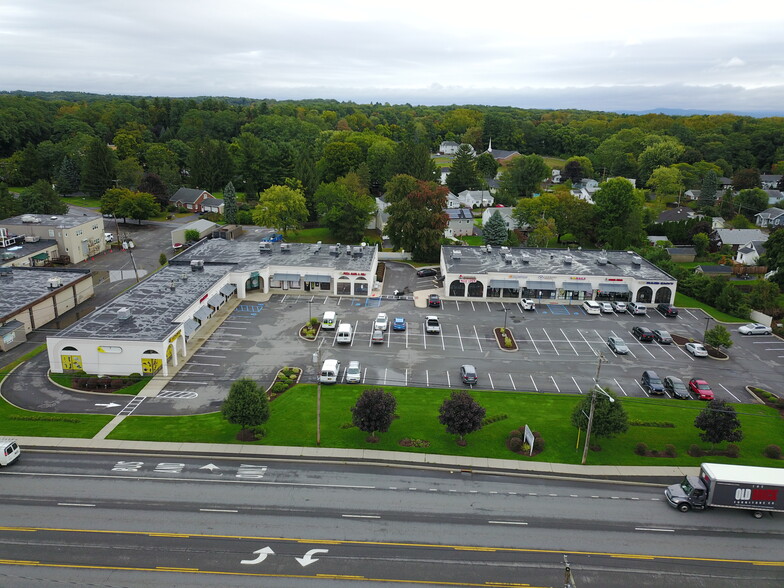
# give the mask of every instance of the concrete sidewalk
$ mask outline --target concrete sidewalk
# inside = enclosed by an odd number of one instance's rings
[[[646,467],[632,466],[584,466],[569,464],[427,454],[359,449],[300,447],[133,441],[36,437],[16,437],[21,449],[45,449],[75,451],[123,453],[149,453],[193,455],[231,458],[284,459],[312,461],[326,461],[350,464],[393,466],[433,469],[453,469],[505,475],[554,476],[587,479],[611,479],[633,483],[646,478],[660,478],[675,481],[687,474],[698,475],[699,467],[655,466]]]

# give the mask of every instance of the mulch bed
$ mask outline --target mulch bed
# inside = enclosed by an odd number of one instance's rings
[[[499,346],[503,350],[511,351],[515,351],[519,348],[514,337],[511,330],[507,328],[506,329],[500,328],[494,328],[493,332]],[[504,340],[508,337],[512,344],[512,347],[507,347]],[[505,335],[501,333],[502,330],[505,331]]]
[[[725,353],[709,345],[703,343],[710,357],[721,359],[727,359],[729,356]],[[690,342],[695,341],[694,339],[674,334],[671,334],[674,343],[680,346],[682,346]]]

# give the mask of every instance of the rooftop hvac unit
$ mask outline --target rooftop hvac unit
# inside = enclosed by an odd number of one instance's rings
[[[22,223],[39,223],[42,221],[37,216],[31,215],[24,215],[21,217]]]
[[[360,247],[361,247],[363,248],[367,246],[367,243],[365,242],[361,242]]]
[[[459,250],[453,250],[452,253],[452,259],[458,261],[462,258],[462,252]]]
[[[40,236],[34,235],[29,235],[25,236],[24,241],[28,243],[32,243],[39,242],[40,240]]]
[[[501,246],[500,248],[500,252],[502,255],[507,253],[510,251],[509,247],[505,246]]]
[[[260,242],[259,245],[259,252],[262,253],[271,253],[271,243],[267,242]]]
[[[289,243],[281,243],[280,247],[280,251],[283,252],[289,253],[291,250],[291,244]]]
[[[512,264],[513,260],[513,255],[509,253],[507,253],[503,256],[506,263],[507,264]]]
[[[568,265],[572,264],[573,260],[573,257],[570,255],[565,255],[563,258],[563,263]]]
[[[322,241],[317,241],[314,248],[314,254],[320,252],[322,245]]]
[[[353,253],[354,257],[362,257],[363,255],[363,247],[359,246],[353,248]]]
[[[330,245],[329,250],[329,254],[339,256],[340,254],[340,250],[338,246],[336,245]]]
[[[170,290],[174,291],[176,288],[176,280],[172,280],[169,285]]]
[[[204,260],[200,259],[194,259],[196,260],[191,260],[190,265],[193,272],[199,271],[203,271],[204,267]]]
[[[492,246],[488,244],[485,249],[486,253],[491,253],[492,251]]]
[[[52,277],[48,279],[48,286],[50,289],[54,289],[59,288],[62,286],[62,279],[59,277]]]
[[[11,268],[6,267],[2,267],[1,269],[0,267],[0,277],[10,278],[14,277],[13,276]]]
[[[523,253],[521,257],[522,261],[522,262],[526,264],[530,262],[530,255],[526,253]]]
[[[597,264],[602,265],[607,265],[608,261],[608,259],[606,256],[602,255],[600,255],[597,259]]]
[[[636,255],[632,257],[632,265],[638,266],[642,265],[641,264],[642,259],[638,256],[636,256]]]
[[[117,310],[117,315],[118,319],[122,321],[127,320],[131,317],[131,312],[130,308],[126,307],[122,307]]]
[[[352,251],[352,247],[349,245],[347,245],[345,251],[347,255],[351,255]]]

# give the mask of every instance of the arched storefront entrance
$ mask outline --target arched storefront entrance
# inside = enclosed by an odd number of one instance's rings
[[[454,280],[450,283],[449,292],[449,297],[465,297],[466,288],[464,283],[459,280]]]
[[[655,298],[655,303],[669,303],[672,298],[672,290],[668,287],[662,287],[657,290]]]
[[[636,296],[636,302],[645,303],[650,303],[652,300],[653,293],[651,288],[647,286],[644,286],[638,290]]]
[[[467,293],[467,297],[476,297],[480,298],[484,296],[484,286],[481,282],[477,281],[468,284]]]
[[[354,295],[367,296],[369,289],[367,280],[363,277],[357,277],[354,286]]]
[[[250,276],[245,283],[245,288],[246,292],[252,290],[263,289],[264,284],[264,280],[260,277],[258,272],[252,272]]]
[[[336,286],[336,294],[339,295],[347,295],[347,296],[352,294],[352,287],[351,282],[349,278],[342,275],[338,280]]]

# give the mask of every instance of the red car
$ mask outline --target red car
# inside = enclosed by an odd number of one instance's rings
[[[689,382],[689,389],[701,400],[714,400],[714,394],[709,384],[705,380],[693,378]]]

